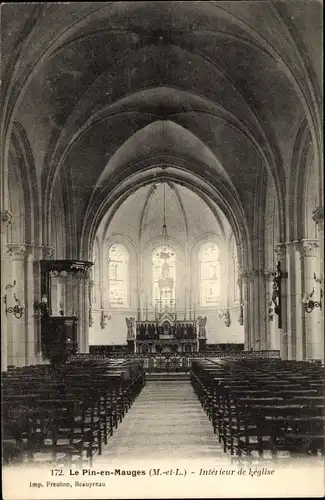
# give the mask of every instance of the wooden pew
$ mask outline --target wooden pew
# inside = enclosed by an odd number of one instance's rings
[[[251,456],[255,451],[261,457],[264,451],[270,452],[272,457],[276,457],[278,451],[286,451],[292,455],[297,454],[300,448],[301,454],[324,453],[324,435],[322,431],[324,423],[324,373],[318,365],[296,363],[284,364],[277,360],[268,360],[265,364],[257,361],[243,359],[237,362],[230,360],[228,365],[223,358],[222,363],[209,360],[196,361],[192,364],[191,377],[192,386],[211,421],[215,432],[224,446],[224,451],[233,454]]]
[[[143,368],[139,363],[127,360],[94,359],[92,356],[86,355],[70,361],[61,366],[38,369],[37,367],[13,370],[2,380],[2,390],[6,405],[5,426],[7,433],[7,450],[14,444],[14,451],[8,452],[7,460],[16,459],[34,461],[53,461],[62,460],[69,463],[74,459],[91,463],[94,454],[101,453],[102,443],[107,444],[107,437],[113,433],[113,423],[121,420],[145,385],[145,376]],[[16,412],[15,425],[8,425],[14,412]],[[17,407],[24,402],[23,411],[17,413]]]

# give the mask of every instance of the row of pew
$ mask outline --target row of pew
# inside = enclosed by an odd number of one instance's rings
[[[91,467],[94,455],[102,453],[102,448],[119,424],[146,383],[145,373],[140,363],[126,359],[111,359],[82,354],[59,366],[41,365],[16,368],[2,374],[3,465],[29,463],[40,465],[52,464],[81,467],[87,464]]]
[[[193,362],[191,372],[191,383],[202,405],[225,452],[241,460],[262,460],[267,458],[273,460],[285,457],[305,457],[311,455],[324,455],[325,420],[324,379],[324,369],[320,364],[292,361],[283,361],[275,359],[253,360],[242,359],[238,361],[207,359]]]

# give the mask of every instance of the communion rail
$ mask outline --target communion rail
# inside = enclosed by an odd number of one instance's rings
[[[249,351],[227,352],[223,351],[187,353],[148,353],[144,354],[126,353],[110,353],[109,358],[126,359],[142,362],[141,363],[147,373],[172,373],[179,372],[188,373],[190,372],[193,361],[198,361],[204,359],[208,359],[216,362],[224,360],[231,361],[236,361],[242,359],[280,359],[280,351],[276,350],[260,351]],[[105,358],[106,354],[96,354],[95,356],[99,358]],[[76,356],[82,356],[81,353]]]

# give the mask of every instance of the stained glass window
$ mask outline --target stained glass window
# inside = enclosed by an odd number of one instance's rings
[[[201,306],[213,306],[218,304],[220,299],[220,254],[218,246],[213,243],[206,243],[201,248],[199,255],[200,281],[200,302]]]
[[[97,242],[95,242],[93,250],[92,261],[94,265],[93,265],[91,269],[92,277],[93,284],[91,294],[91,299],[92,303],[96,303],[97,299],[98,299],[97,290],[99,286],[100,282],[99,273],[99,251]]]
[[[110,305],[117,307],[127,307],[129,299],[128,297],[129,267],[129,254],[126,248],[120,244],[114,244],[109,248],[108,271],[109,293]]]
[[[94,263],[94,264],[91,269],[91,277],[93,284],[92,283],[91,294],[91,301],[92,303],[96,303],[96,284],[97,286],[96,279],[96,270],[97,264],[95,254],[95,252],[93,252],[92,262]]]
[[[176,279],[176,255],[172,248],[160,246],[154,250],[152,255],[153,277],[153,290],[152,294],[153,298],[153,304],[163,309],[165,306],[174,307],[175,303]]]
[[[234,279],[234,302],[238,302],[239,300],[239,288],[238,281],[239,275],[238,260],[237,253],[236,251],[233,255]]]

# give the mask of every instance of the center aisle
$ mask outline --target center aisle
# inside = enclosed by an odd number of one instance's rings
[[[149,381],[126,415],[122,422],[109,439],[108,443],[103,449],[102,455],[94,457],[94,466],[101,465],[115,459],[133,460],[138,459],[163,459],[167,458],[178,459],[215,459],[223,463],[230,460],[225,454],[214,433],[212,427],[193,390],[189,380],[179,379],[181,380],[157,380]]]

